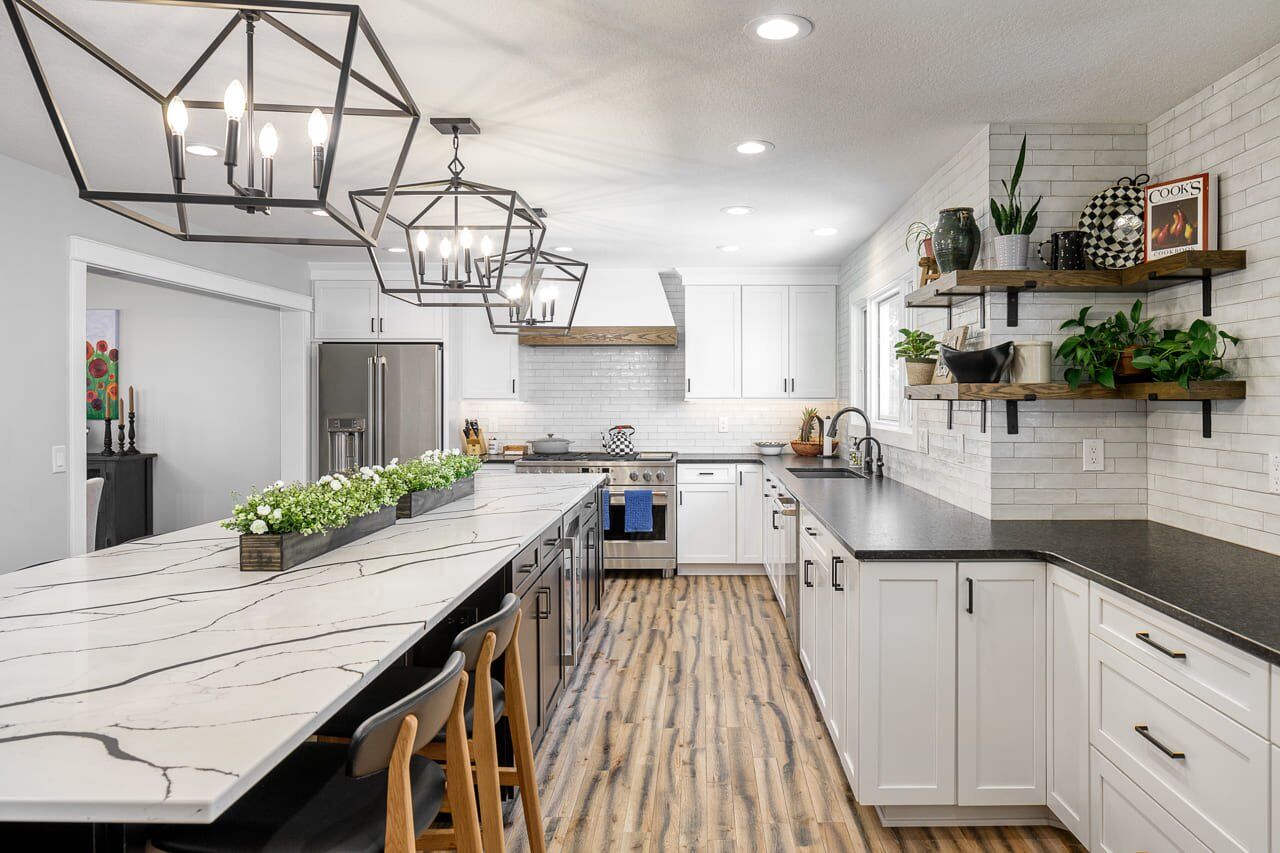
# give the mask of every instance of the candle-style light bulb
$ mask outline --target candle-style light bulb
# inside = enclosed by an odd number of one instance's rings
[[[449,238],[446,237],[441,240],[439,247],[440,258],[448,260],[452,253],[452,244]]]
[[[426,278],[426,253],[429,244],[428,235],[425,230],[418,230],[414,237],[414,242],[417,250],[416,257],[418,274],[420,279],[425,282]]]
[[[420,230],[416,233],[415,244],[419,252],[424,252],[428,249],[429,242],[428,233],[424,230]]]
[[[554,322],[555,316],[555,307],[558,296],[558,289],[553,285],[539,288],[539,295],[542,301],[543,307],[543,320],[548,319],[548,308],[549,310],[549,319]]]
[[[224,110],[227,117],[226,138],[224,150],[224,163],[228,168],[228,182],[233,179],[233,168],[238,164],[238,151],[240,122],[245,110],[247,102],[245,91],[239,80],[235,79],[227,87],[224,94]]]
[[[328,123],[324,116],[319,109],[313,109],[308,120],[308,133],[313,149],[313,187],[318,190],[321,186],[324,172],[325,150],[329,133]]]
[[[458,238],[459,246],[463,249],[469,249],[472,245],[473,240],[472,235],[469,229],[463,228]]]
[[[263,127],[259,135],[259,148],[262,156],[266,159],[273,159],[278,150],[279,140],[278,134],[272,123],[268,122]]]
[[[184,135],[189,123],[189,116],[184,103],[180,97],[175,96],[169,102],[166,108],[166,121],[170,130],[168,139],[171,171],[172,176],[175,181],[185,180],[185,156]]]
[[[228,119],[237,122],[242,119],[247,105],[247,97],[243,86],[238,79],[234,79],[227,87],[224,94],[224,110]]]
[[[447,237],[441,239],[439,246],[440,259],[440,280],[442,284],[449,283],[448,260],[452,250],[452,246],[450,241]]]
[[[480,249],[482,256],[487,258],[493,254],[493,240],[486,234],[481,240],[480,245]]]

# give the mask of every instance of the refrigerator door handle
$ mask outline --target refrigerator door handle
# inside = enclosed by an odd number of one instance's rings
[[[359,460],[360,465],[370,464],[371,460],[376,460],[378,435],[377,422],[375,418],[376,406],[376,376],[375,358],[371,356],[367,359],[368,367],[367,402],[366,407],[367,418],[366,423],[366,431],[367,441]]]
[[[385,356],[380,356],[379,361],[377,395],[377,422],[378,454],[375,462],[382,465],[386,464],[386,425],[385,421],[386,409],[386,402],[385,395],[388,361]]]

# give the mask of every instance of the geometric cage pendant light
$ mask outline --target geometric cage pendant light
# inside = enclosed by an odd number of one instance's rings
[[[540,210],[529,205],[517,191],[464,179],[465,166],[459,154],[460,136],[480,134],[479,126],[470,118],[430,118],[431,124],[451,139],[453,152],[448,178],[351,192],[351,202],[358,224],[377,209],[387,209],[388,241],[383,249],[368,248],[369,257],[383,293],[419,306],[484,308],[489,301],[502,299],[502,292],[494,282],[502,281],[502,270],[511,248],[526,242],[540,248],[545,230]],[[388,258],[379,257],[385,251],[407,260],[408,276],[393,275],[398,268],[383,269]]]
[[[375,125],[378,139],[404,137],[388,167],[388,187],[396,187],[421,115],[359,6],[290,0],[233,3],[216,0],[119,0],[112,11],[95,13],[104,30],[120,29],[125,6],[143,18],[139,33],[166,44],[165,56],[142,56],[133,69],[33,0],[2,0],[82,199],[176,238],[189,241],[374,247],[387,212],[385,205],[359,223],[328,201],[345,193],[335,186],[340,144],[350,118]],[[91,110],[101,101],[125,114],[112,127],[145,133],[134,142],[111,138],[106,146],[77,145],[72,128],[94,127],[104,134],[102,117],[69,122],[73,110]],[[70,85],[55,84],[50,74],[87,55],[93,68],[107,67],[126,94],[118,99],[96,96],[83,73]],[[193,43],[192,54],[176,68],[155,69],[185,41]],[[87,167],[84,155],[88,152],[113,155],[111,168]],[[188,126],[195,127],[223,148],[189,144]],[[323,47],[325,33],[340,49]],[[197,151],[222,157],[187,157]],[[120,188],[132,179],[138,186]]]
[[[534,333],[543,336],[567,336],[571,332],[588,269],[587,262],[544,250],[532,244],[528,247],[511,251],[498,264],[498,259],[491,259],[478,270],[487,284],[500,291],[500,298],[486,297],[489,323],[492,332],[496,334]]]

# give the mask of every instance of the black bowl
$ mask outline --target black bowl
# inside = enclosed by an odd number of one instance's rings
[[[940,352],[944,363],[959,383],[996,383],[1002,380],[1010,366],[1013,354],[1013,342],[1009,341],[986,349],[970,351],[957,350],[944,345],[940,346]]]

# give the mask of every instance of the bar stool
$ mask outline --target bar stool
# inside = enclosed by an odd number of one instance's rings
[[[464,655],[454,652],[437,675],[391,705],[376,711],[356,727],[349,745],[311,742],[301,745],[211,825],[162,826],[152,834],[150,849],[173,853],[245,853],[249,851],[320,851],[412,853],[418,844],[430,844],[432,849],[456,849],[465,853],[479,853],[482,847],[473,786],[468,774],[449,773],[437,763],[416,753],[443,732],[449,764],[466,766],[470,761],[464,714],[468,681]],[[417,828],[430,826],[447,800],[453,828],[419,832]]]
[[[544,853],[546,848],[525,694],[518,639],[521,626],[520,598],[508,592],[496,613],[459,632],[452,645],[455,654],[460,653],[465,657],[465,670],[475,675],[468,690],[464,715],[479,794],[480,823],[485,853],[505,853],[500,786],[509,785],[518,788],[531,852]],[[354,725],[370,708],[393,701],[436,675],[436,669],[410,666],[389,669],[315,733],[320,737],[338,739],[350,737]],[[496,722],[505,715],[508,720],[516,759],[513,767],[498,766]],[[437,738],[422,749],[420,755],[456,766],[446,743]],[[500,656],[503,662],[503,683],[485,676]]]

